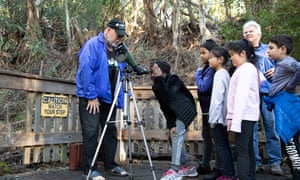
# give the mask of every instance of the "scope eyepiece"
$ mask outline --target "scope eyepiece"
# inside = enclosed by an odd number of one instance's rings
[[[139,64],[134,67],[133,68],[134,72],[138,75],[142,75],[147,74],[150,72],[145,68],[143,67]]]
[[[140,75],[147,74],[150,72],[145,68],[143,67],[135,61],[134,57],[133,57],[128,48],[124,42],[122,42],[117,45],[113,47],[114,53],[116,54],[116,58],[118,62],[122,62],[125,61],[132,67],[135,74]]]

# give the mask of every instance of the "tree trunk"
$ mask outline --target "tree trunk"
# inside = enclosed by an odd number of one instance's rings
[[[173,32],[172,45],[177,51],[179,47],[178,48],[179,33],[180,29],[179,31],[180,14],[179,0],[173,0],[173,4],[172,19],[172,32]]]
[[[231,20],[232,19],[230,11],[230,4],[229,0],[224,0],[225,15],[225,16],[227,20]]]
[[[192,8],[192,4],[191,0],[189,0],[187,1],[188,5],[187,5],[189,20],[190,18],[190,27],[192,32],[196,30],[197,30],[197,23],[195,18],[194,15]]]
[[[27,33],[28,31],[31,36],[31,37],[35,38],[39,38],[38,36],[38,32],[36,31],[40,31],[40,28],[37,16],[37,13],[35,5],[34,0],[25,0],[26,13],[27,17],[27,22],[26,27]]]
[[[133,6],[132,13],[130,27],[130,33],[134,32],[135,28],[139,25],[137,23],[138,14],[138,10],[136,0],[132,0],[132,8]]]
[[[126,8],[125,8],[127,3],[126,2],[125,0],[122,0],[120,1],[121,5],[121,13],[120,14],[122,20],[123,18],[123,21],[126,16]]]
[[[84,43],[85,43],[87,39],[85,39],[85,37],[83,35],[78,22],[76,18],[74,18],[76,17],[72,18],[72,23],[74,27],[75,33],[75,37],[78,42],[79,42],[80,47],[82,47]]]
[[[66,21],[66,25],[67,41],[67,51],[68,55],[70,55],[72,51],[72,45],[71,36],[70,23],[70,19],[68,5],[68,0],[64,0],[65,4],[65,9]]]
[[[153,4],[152,0],[143,0],[144,4],[145,14],[145,30],[148,34],[148,40],[153,39],[155,42],[156,36],[156,24],[157,26],[156,18],[154,13]]]
[[[175,62],[175,66],[174,70],[177,71],[179,56],[179,49],[178,44],[180,37],[180,0],[173,0],[173,4],[172,19],[172,37],[172,45],[175,49],[177,54]]]
[[[202,44],[205,40],[206,40],[210,38],[211,38],[211,34],[209,30],[207,29],[206,22],[206,17],[204,4],[204,0],[200,0],[199,7],[199,25],[200,33],[200,37],[199,37]]]

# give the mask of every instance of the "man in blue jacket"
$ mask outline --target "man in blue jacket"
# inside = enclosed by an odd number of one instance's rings
[[[76,93],[79,99],[79,113],[82,130],[83,144],[83,155],[84,173],[86,176],[91,168],[90,178],[100,180],[104,179],[97,168],[97,163],[94,163],[93,167],[90,167],[98,144],[97,139],[99,135],[99,124],[102,128],[104,127],[110,110],[112,105],[113,99],[117,96],[116,106],[114,108],[110,121],[115,121],[115,116],[116,108],[123,108],[123,90],[121,89],[117,95],[116,90],[119,86],[123,74],[122,72],[126,65],[126,61],[120,62],[116,61],[116,56],[113,50],[113,46],[121,42],[127,34],[125,24],[121,19],[112,19],[108,24],[104,31],[87,41],[81,49],[79,53],[79,66],[76,77]],[[106,170],[122,176],[126,176],[129,174],[114,161],[117,145],[117,130],[114,123],[108,123],[108,125],[101,146],[103,151],[101,155],[103,159]]]
[[[273,111],[268,111],[265,103],[262,99],[268,95],[270,90],[270,85],[272,81],[272,75],[273,77],[275,63],[273,60],[269,59],[266,53],[269,46],[260,42],[262,34],[260,25],[254,21],[249,21],[243,25],[243,32],[244,38],[250,41],[255,49],[255,52],[258,58],[257,67],[260,72],[264,74],[267,80],[260,87],[260,93],[261,101],[260,108],[262,121],[265,129],[266,141],[267,141],[266,145],[268,154],[268,159],[271,173],[275,175],[283,175],[283,172],[280,166],[281,160],[282,160],[280,139],[275,130],[275,119]],[[258,122],[254,127],[254,148],[256,160],[256,172],[263,171],[262,161],[259,154],[258,141]]]

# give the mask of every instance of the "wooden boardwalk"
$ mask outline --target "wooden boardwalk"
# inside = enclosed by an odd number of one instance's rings
[[[70,171],[68,167],[63,167],[55,169],[44,171],[46,170],[39,170],[27,172],[27,173],[11,175],[2,177],[0,177],[0,180],[85,180],[82,176],[82,171],[78,170],[74,171],[74,170]],[[129,179],[140,180],[153,180],[153,175],[150,169],[150,165],[148,161],[140,161],[132,164],[132,172],[133,172],[131,177],[120,177],[112,175],[105,171],[100,167],[103,176],[108,180],[120,180]],[[266,172],[257,174],[257,180],[286,180],[290,178],[289,168],[283,167],[284,172],[284,176],[273,176]],[[157,161],[153,161],[153,165],[155,169],[154,171],[156,175],[156,179],[160,179],[162,174],[168,167],[169,161]],[[204,176],[200,175],[198,177],[190,178],[183,178],[183,180],[202,180]],[[129,172],[129,164],[122,164],[122,167],[126,168]]]

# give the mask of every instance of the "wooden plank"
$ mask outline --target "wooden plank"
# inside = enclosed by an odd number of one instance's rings
[[[61,123],[62,118],[54,118],[53,121],[54,121],[53,128],[53,132],[55,133],[60,131]]]
[[[62,119],[61,126],[61,131],[66,132],[68,131],[68,122],[67,118],[62,118],[61,121]]]
[[[66,162],[67,161],[69,157],[68,156],[68,149],[67,144],[61,144],[60,147],[60,161],[62,162]]]
[[[27,132],[31,132],[32,130],[32,123],[33,107],[33,103],[35,95],[35,93],[29,93],[27,94],[26,107],[26,115],[25,130]]]
[[[53,123],[52,119],[48,118],[44,118],[44,123],[43,132],[46,133],[52,132],[51,131],[52,125]]]
[[[155,141],[158,140],[167,141],[168,139],[166,132],[167,131],[159,130],[145,130],[145,134],[146,138],[148,141],[155,140]],[[195,131],[189,132],[188,130],[186,137],[186,141],[201,141],[203,140],[199,131]],[[133,131],[132,130],[131,135],[132,140],[143,140],[143,138],[140,131]],[[128,140],[128,132],[124,130],[123,132],[122,130],[122,139],[124,140]]]
[[[14,72],[10,71],[0,70],[0,88],[10,89],[23,90],[36,92],[51,93],[64,94],[68,94],[75,95],[76,93],[75,82],[70,80],[61,79],[55,78],[48,78],[26,73]]]
[[[39,147],[34,147],[33,152],[33,163],[39,163],[41,159],[40,160],[41,150],[41,146],[37,146]]]
[[[143,108],[144,110],[141,109],[140,112],[143,112],[143,115],[141,115],[141,121],[143,122],[145,130],[146,129],[153,129],[153,123],[152,119],[149,118],[153,112],[152,113],[152,108],[150,104],[150,101],[144,101],[143,104]]]
[[[35,111],[35,115],[34,132],[38,133],[42,132],[43,126],[42,128],[43,122],[42,124],[43,120],[42,120],[40,115],[41,109],[41,94],[37,94],[36,96]]]
[[[55,162],[60,160],[60,146],[58,145],[52,145],[52,161]]]
[[[150,86],[135,86],[133,91],[136,98],[139,99],[155,99],[155,97],[152,91],[152,87]],[[197,95],[197,86],[187,86],[187,87],[191,92],[195,99],[198,98]]]
[[[78,127],[80,123],[79,124],[79,120],[77,114],[77,101],[78,99],[76,97],[72,96],[70,106],[71,106],[70,117],[68,119],[69,123],[68,121],[68,127],[69,125],[68,130],[71,131],[77,131],[82,130],[80,129],[82,128]]]
[[[31,160],[31,147],[24,147],[23,163],[25,165],[32,163],[31,162],[30,158]]]
[[[158,106],[159,106],[157,102],[158,101],[151,100],[151,103],[149,103],[153,106],[150,108],[154,109],[152,110],[153,114],[153,118],[152,116],[154,122],[153,123],[153,128],[156,129],[160,129],[159,126],[160,123],[159,122],[160,118],[159,120],[159,112],[160,114],[159,110]]]
[[[27,133],[19,132],[14,133],[14,136],[16,140],[12,143],[12,142],[5,141],[4,138],[6,133],[1,132],[0,135],[0,148],[7,147],[13,147],[32,146],[41,145],[62,144],[66,144],[76,142],[82,142],[82,136],[81,132],[69,132],[49,133],[35,133],[31,132]]]
[[[43,159],[43,162],[50,162],[51,158],[51,147],[49,146],[45,146],[43,149],[43,157],[42,155]]]

